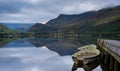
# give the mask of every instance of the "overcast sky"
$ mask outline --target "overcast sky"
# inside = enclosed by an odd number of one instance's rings
[[[120,5],[120,0],[0,0],[0,22],[31,22],[33,23],[40,22],[44,23],[56,17],[60,14],[79,14],[85,12],[85,11],[96,10],[106,7],[117,6],[115,5]]]

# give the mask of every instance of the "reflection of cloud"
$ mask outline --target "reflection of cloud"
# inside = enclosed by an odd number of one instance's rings
[[[0,67],[1,71],[65,71],[63,70],[67,71],[71,70],[72,61],[70,56],[60,57],[62,56],[60,56],[56,53],[49,50],[45,47],[41,48],[17,48],[13,49],[15,48],[8,49],[4,48],[0,49]],[[64,62],[69,61],[69,64],[68,62],[66,63]],[[57,69],[61,68],[60,69],[60,70]]]
[[[98,67],[91,71],[102,71],[102,70],[99,65]],[[78,68],[77,71],[84,71],[84,69],[80,68]]]
[[[92,71],[102,71],[101,67],[99,66]]]
[[[0,70],[3,71],[71,71],[72,66],[73,64],[73,60],[72,62],[71,56],[61,56],[57,53],[49,50],[47,47],[44,46],[40,48],[1,48],[0,51]],[[80,70],[81,71],[81,67]]]
[[[44,70],[40,70],[36,67],[33,67],[32,69],[31,67],[31,71],[42,71]]]

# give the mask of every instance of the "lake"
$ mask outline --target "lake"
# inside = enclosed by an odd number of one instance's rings
[[[0,71],[71,71],[74,63],[71,57],[72,54],[76,52],[78,47],[88,44],[91,44],[96,42],[96,39],[94,37],[90,38],[92,37],[85,38],[87,37],[73,37],[55,38],[38,38],[33,37],[29,38],[1,38],[0,41]],[[91,71],[102,71],[101,67],[102,66],[98,65]],[[78,68],[77,71],[83,71],[85,70],[81,67],[82,68]]]

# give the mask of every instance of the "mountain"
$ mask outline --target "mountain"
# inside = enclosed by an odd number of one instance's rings
[[[36,23],[36,24],[32,26],[29,30],[29,32],[34,32],[36,34],[48,34],[52,31],[53,32],[57,30],[56,28],[50,27],[44,24],[40,23]]]
[[[64,28],[72,26],[76,24],[77,23],[83,22],[91,18],[95,13],[95,11],[88,11],[90,12],[86,12],[82,14],[78,14],[70,15],[60,14],[58,17],[47,22],[46,24],[50,26],[53,26],[59,29],[62,28]]]
[[[43,31],[47,32],[46,31],[52,32],[54,31],[62,33],[61,32],[65,35],[68,34],[92,34],[107,33],[111,34],[111,33],[113,34],[114,33],[118,35],[120,34],[120,28],[119,30],[120,26],[120,6],[115,6],[117,7],[104,8],[97,11],[90,11],[80,14],[69,15],[61,14],[57,17],[49,21],[44,25],[37,24],[31,27],[34,28],[34,29],[29,30],[35,32],[37,31],[39,33]]]
[[[4,23],[4,25],[13,30],[20,32],[27,32],[33,24],[31,23]]]
[[[120,26],[120,13],[119,15],[120,11],[120,6],[116,6],[118,7],[108,8],[106,8],[96,11],[94,15],[88,20],[84,21],[86,22],[80,23],[78,24],[73,26],[66,30],[70,32],[71,31],[77,32],[75,31],[82,33],[86,33],[84,34],[89,33],[99,33],[114,32],[118,32],[119,34],[120,28],[119,30]]]
[[[0,25],[0,30],[5,30],[9,28],[5,26],[4,26],[1,22]]]
[[[12,30],[0,23],[0,36],[2,37],[10,35],[8,34],[14,34],[18,32]]]
[[[44,25],[40,23],[38,23],[32,26],[29,30],[29,31],[37,33],[46,32],[52,32],[50,31],[55,32],[61,31],[61,28],[63,31],[64,28],[74,26],[72,25],[76,25],[72,23],[74,22],[78,22],[76,23],[83,22],[85,20],[90,18],[94,13],[94,11],[89,11],[91,12],[82,13],[84,14],[74,15],[69,15],[61,14],[56,18],[49,21],[45,24]],[[79,20],[80,19],[82,20]]]

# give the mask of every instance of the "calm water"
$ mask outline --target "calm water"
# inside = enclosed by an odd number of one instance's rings
[[[55,38],[23,38],[15,39],[5,38],[0,39],[0,71],[71,71],[73,66],[74,61],[73,63],[71,56],[73,53],[77,51],[77,48],[83,45],[90,44],[88,43],[93,43],[96,41],[92,41],[91,42],[91,38],[84,39],[83,37],[81,38],[71,37],[67,37],[69,38],[59,38],[61,39]],[[98,65],[91,71],[102,71],[100,65]],[[84,69],[82,68],[78,68],[77,71],[84,71]],[[93,40],[93,37],[92,39]]]

